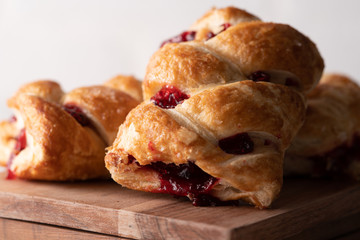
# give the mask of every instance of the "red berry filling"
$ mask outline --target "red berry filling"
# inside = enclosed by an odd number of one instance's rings
[[[25,129],[22,129],[16,139],[16,143],[12,154],[11,154],[9,159],[7,163],[7,168],[8,172],[7,179],[13,179],[16,177],[14,173],[10,170],[14,157],[19,154],[22,150],[26,148],[26,133]]]
[[[240,133],[220,140],[218,144],[221,149],[225,152],[231,154],[238,154],[236,155],[242,154],[246,154],[252,152],[254,148],[254,144],[250,137],[247,133]]]
[[[319,156],[314,156],[310,158],[314,163],[314,175],[317,176],[340,177],[343,175],[346,175],[346,171],[352,161],[360,161],[360,136],[355,136],[351,146],[344,144],[340,146],[329,152]]]
[[[87,126],[90,125],[90,121],[80,108],[74,104],[68,103],[70,104],[65,104],[63,107],[63,109],[73,117],[79,124],[83,126]]]
[[[214,33],[210,31],[211,32],[208,32],[207,36],[207,40],[208,40],[214,37],[227,29],[232,25],[229,23],[225,23],[219,26],[223,27],[223,29],[219,32],[216,34],[214,34]]]
[[[182,42],[191,41],[195,39],[196,33],[195,31],[185,31],[178,35],[167,40],[162,43],[160,47],[163,47],[165,44],[170,43],[178,43]]]
[[[219,181],[215,178],[206,173],[193,163],[189,162],[185,164],[176,165],[172,163],[170,164],[166,164],[162,162],[156,162],[147,166],[158,172],[160,176],[161,186],[158,190],[153,192],[166,193],[171,194],[179,196],[187,196],[193,200],[193,204],[197,206],[204,205],[212,205],[210,200],[214,197],[204,197],[204,195],[208,195],[213,186]]]
[[[222,32],[226,30],[230,27],[231,27],[231,24],[229,23],[225,23],[221,25],[223,28],[224,29],[220,32]]]
[[[16,155],[22,151],[22,150],[26,148],[26,133],[25,129],[22,129],[19,134],[17,138],[16,144],[15,147],[14,152]]]
[[[10,168],[12,163],[15,156],[13,153],[10,156],[10,157],[7,163],[7,175],[6,179],[9,180],[15,179],[16,177],[16,176],[13,171],[12,172]]]
[[[260,81],[265,82],[269,82],[271,77],[270,75],[262,71],[258,71],[251,73],[248,77],[248,79],[252,80],[256,82]]]
[[[185,100],[189,98],[190,97],[186,94],[182,92],[177,88],[173,86],[172,86],[167,85],[163,86],[161,90],[154,95],[151,99],[151,100],[155,105],[165,109],[174,108]]]
[[[208,40],[216,36],[216,34],[214,34],[214,33],[210,31],[210,32],[207,33],[207,39],[205,40]]]

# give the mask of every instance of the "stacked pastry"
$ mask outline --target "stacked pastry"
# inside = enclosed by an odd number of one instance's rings
[[[268,207],[278,195],[282,186],[284,153],[304,122],[306,106],[305,96],[319,81],[324,66],[323,61],[315,45],[307,37],[288,25],[262,22],[256,17],[244,11],[234,8],[212,10],[194,24],[191,29],[163,43],[161,48],[152,56],[148,65],[143,87],[145,101],[131,111],[119,129],[118,135],[105,158],[106,165],[115,181],[126,187],[138,190],[173,194],[190,198],[195,205],[212,204],[222,201],[242,199],[260,208]]]
[[[3,121],[0,125],[0,145],[2,154],[0,159],[1,165],[7,165],[9,170],[8,178],[17,177],[24,179],[53,180],[57,181],[74,180],[82,180],[96,178],[104,178],[110,176],[104,165],[105,148],[111,144],[115,137],[119,126],[124,120],[128,112],[141,101],[141,83],[132,77],[119,76],[100,86],[82,87],[65,94],[58,83],[51,81],[39,81],[28,84],[19,89],[15,95],[8,102],[8,106],[13,109],[15,116],[9,121]]]

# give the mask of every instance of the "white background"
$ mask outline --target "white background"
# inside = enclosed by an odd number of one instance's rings
[[[148,60],[157,49],[162,41],[181,32],[213,6],[222,7],[231,5],[243,8],[264,20],[290,24],[311,38],[318,46],[326,64],[326,72],[343,72],[360,81],[360,1],[354,0],[241,0],[211,0],[135,0],[129,1],[113,0],[0,0],[0,119],[7,118],[12,114],[6,107],[6,101],[16,90],[19,86],[27,82],[40,79],[51,79],[59,81],[66,91],[79,86],[98,84],[119,73],[135,75],[142,80]]]

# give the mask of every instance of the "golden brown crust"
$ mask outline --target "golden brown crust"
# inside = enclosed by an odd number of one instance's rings
[[[144,99],[148,100],[165,85],[171,85],[177,87],[186,93],[190,93],[211,84],[223,84],[245,78],[239,70],[225,59],[220,58],[207,50],[202,42],[190,42],[192,43],[174,44],[167,44],[154,54],[149,62],[144,83]]]
[[[64,93],[62,90],[60,85],[56,82],[49,80],[40,80],[38,81],[37,81],[26,84],[19,88],[19,89],[15,94],[15,95],[8,100],[8,105],[11,109],[12,108],[16,101],[16,99],[19,95],[26,94],[42,97],[45,100],[57,103],[60,102],[61,98],[62,98]]]
[[[288,25],[256,22],[239,23],[222,32],[208,41],[194,41],[183,43],[170,43],[165,45],[152,56],[148,65],[143,87],[145,100],[149,100],[166,85],[174,86],[189,97],[172,109],[162,109],[147,101],[131,111],[120,129],[113,146],[109,148],[105,160],[114,180],[127,187],[145,191],[158,191],[160,180],[155,170],[146,166],[157,161],[178,164],[193,162],[205,172],[219,180],[209,193],[223,200],[244,199],[261,208],[269,206],[279,193],[282,185],[282,168],[284,152],[303,123],[305,111],[305,102],[302,94],[312,88],[318,81],[322,72],[323,62],[314,44],[306,37]],[[254,149],[246,153],[236,155],[224,152],[218,145],[224,138],[246,133],[254,144]],[[271,76],[269,82],[259,82],[247,81],[250,75],[259,70]],[[211,14],[204,17],[200,22],[211,20]]]
[[[323,61],[315,46],[308,38],[289,26],[280,24],[256,22],[241,23],[227,30],[206,42],[191,42],[176,44],[167,44],[156,52],[151,58],[148,65],[144,82],[144,99],[146,100],[153,96],[163,85],[173,85],[188,93],[195,88],[203,87],[210,84],[221,84],[246,79],[253,73],[259,71],[269,71],[275,78],[279,78],[283,75],[291,76],[293,81],[297,83],[294,88],[303,92],[308,91],[314,87],[320,78],[324,66]],[[274,72],[280,72],[285,74],[274,74]],[[270,80],[276,83],[278,79]]]
[[[214,8],[206,13],[191,26],[189,30],[197,31],[196,40],[207,40],[207,35],[210,31],[215,34],[219,32],[223,29],[221,25],[229,22],[232,26],[242,22],[259,21],[259,18],[249,13],[244,10],[233,7],[227,7],[225,8],[219,8],[221,9]]]
[[[104,85],[110,87],[120,90],[128,94],[134,98],[139,101],[142,101],[143,97],[142,96],[142,82],[137,79],[134,76],[118,75],[105,82]]]
[[[249,22],[247,23],[241,23],[221,33],[215,37],[205,42],[206,46],[218,54],[223,56],[239,66],[243,73],[247,76],[256,71],[279,70],[292,73],[299,79],[299,90],[306,92],[313,88],[319,80],[324,66],[323,61],[314,43],[308,38],[293,28],[287,25],[281,24],[258,22]]]
[[[76,89],[64,95],[59,84],[51,81],[37,81],[24,86],[8,101],[8,105],[14,110],[17,120],[12,126],[14,127],[13,140],[10,145],[4,139],[8,136],[0,136],[4,143],[0,145],[10,152],[4,156],[5,165],[9,160],[10,153],[14,152],[15,139],[18,135],[21,129],[25,129],[27,142],[27,147],[17,154],[10,167],[17,177],[25,179],[52,180],[57,181],[80,180],[109,177],[109,173],[104,166],[105,147],[113,142],[119,126],[124,120],[130,110],[140,102],[129,95],[115,88],[122,88],[114,85],[117,81],[112,81],[113,87],[101,86],[85,87]],[[74,111],[75,115],[80,111],[91,121],[90,125],[83,126],[76,120],[77,116],[73,116],[64,110],[69,105],[75,106],[80,109]],[[134,89],[139,87],[139,83],[134,83],[134,79],[127,79],[122,84],[128,89]]]
[[[232,135],[239,132],[265,132],[281,140],[281,149],[286,149],[294,135],[301,126],[305,115],[305,102],[301,95],[295,91],[285,86],[264,82],[255,82],[248,80],[225,85],[221,85],[207,89],[198,94],[194,95],[182,104],[179,105],[174,109],[190,120],[200,125],[213,135],[217,139],[221,139]]]
[[[105,158],[106,166],[111,173],[114,180],[129,188],[146,191],[156,191],[160,185],[160,180],[156,171],[143,167],[157,161],[180,164],[192,161],[207,173],[222,180],[222,185],[237,189],[237,195],[225,195],[215,189],[213,194],[223,200],[231,200],[239,198],[245,198],[260,207],[269,206],[280,190],[282,182],[282,168],[281,154],[277,148],[260,146],[253,154],[238,156],[226,153],[217,146],[204,139],[196,133],[181,125],[162,110],[150,103],[143,103],[129,113],[127,119],[120,128],[117,138],[112,146],[108,148],[108,152]],[[131,154],[140,164],[130,163],[128,159]],[[250,176],[255,172],[257,173],[256,178]],[[252,179],[249,183],[248,177]]]
[[[1,121],[0,124],[0,166],[6,166],[11,154],[12,150],[14,149],[16,141],[16,138],[18,131],[14,122],[8,121]]]
[[[296,131],[301,125],[305,109],[303,99],[299,94],[289,88],[269,83],[257,83],[250,81],[244,81],[226,85],[221,85],[196,94],[172,110],[165,111],[149,103],[143,103],[129,113],[126,120],[119,130],[118,136],[113,145],[108,149],[108,153],[105,159],[106,165],[112,174],[114,180],[129,188],[148,191],[156,191],[160,184],[160,180],[155,171],[140,166],[145,166],[157,161],[180,164],[192,161],[207,173],[222,180],[220,185],[214,188],[213,195],[223,200],[230,200],[243,198],[260,207],[268,207],[280,191],[282,180],[282,155]],[[255,144],[255,152],[238,156],[224,153],[217,145],[217,141],[240,132],[256,133],[252,137]],[[196,130],[196,126],[191,127],[192,122],[198,124],[216,138],[216,144],[203,138]],[[185,124],[179,124],[170,111],[176,111],[186,118],[191,123]],[[139,165],[129,163],[128,158],[130,154],[138,161]],[[264,146],[264,140],[274,141],[272,145]],[[259,95],[259,99],[248,99],[253,95]],[[227,189],[226,194],[221,190],[225,185]],[[268,104],[265,99],[273,99]]]
[[[58,105],[46,101],[39,97],[28,95],[20,95],[17,100],[17,108],[24,121],[26,131],[27,147],[23,150],[14,158],[11,169],[17,177],[28,179],[55,180],[80,180],[92,178],[107,177],[108,174],[103,164],[102,157],[104,154],[105,143],[89,128],[83,128],[71,115],[67,113]]]
[[[119,90],[105,86],[94,86],[90,87],[84,87],[75,89],[65,95],[63,102],[64,105],[69,104],[73,104],[81,108],[84,113],[91,119],[92,123],[109,146],[112,143],[116,136],[118,128],[123,121],[130,110],[139,104],[139,101],[138,101],[129,95]]]

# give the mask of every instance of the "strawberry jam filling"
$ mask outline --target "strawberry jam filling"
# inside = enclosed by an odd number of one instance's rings
[[[229,23],[225,23],[221,25],[220,25],[223,29],[219,32],[216,34],[212,32],[211,31],[207,33],[207,40],[208,40],[216,36],[222,32],[223,32],[231,26],[231,24]]]
[[[87,126],[90,125],[90,121],[80,108],[74,104],[68,103],[63,106],[63,109],[73,117],[79,124],[83,126]]]
[[[191,41],[195,39],[196,33],[195,31],[185,31],[180,34],[169,39],[163,42],[160,47],[163,47],[165,44],[170,43],[178,43],[182,42]]]
[[[151,100],[156,106],[167,109],[171,108],[175,108],[176,106],[177,105],[181,103],[185,100],[189,98],[190,97],[186,94],[182,92],[177,88],[173,86],[166,85],[162,87],[160,91],[155,94],[151,99]]]
[[[247,133],[240,133],[235,135],[219,140],[218,146],[226,153],[239,155],[240,154],[246,154],[252,152],[254,148],[254,144],[250,137]]]
[[[15,156],[13,153],[10,156],[10,157],[7,163],[7,175],[6,179],[9,180],[15,179],[16,177],[16,176],[12,170],[10,168],[12,163]]]
[[[161,44],[160,48],[164,46],[165,44],[170,43],[178,43],[183,42],[192,41],[195,39],[197,31],[185,31],[184,32],[165,41]],[[212,38],[224,31],[232,25],[229,23],[225,23],[219,26],[223,27],[222,28],[222,30],[216,34],[210,31],[207,34],[207,40]]]
[[[271,77],[269,74],[262,71],[258,71],[251,73],[248,77],[248,79],[252,80],[256,82],[262,81],[263,82],[269,82]]]
[[[14,159],[16,155],[18,155],[22,150],[26,148],[26,133],[25,129],[22,129],[16,139],[16,143],[13,151],[11,154],[9,159],[7,163],[7,168],[8,172],[7,179],[13,179],[16,177],[14,173],[11,170],[11,166]]]
[[[208,195],[213,187],[218,181],[218,179],[213,177],[201,170],[198,166],[191,162],[184,164],[176,165],[172,163],[170,164],[166,164],[162,162],[156,162],[147,166],[159,173],[160,180],[161,184],[160,188],[152,192],[162,193],[166,193],[178,196],[186,196],[190,198],[195,206],[206,205],[212,205],[211,200],[216,199]]]
[[[331,151],[319,156],[314,156],[310,158],[314,163],[314,175],[317,176],[338,177],[343,177],[342,176],[346,177],[346,172],[350,165],[354,161],[360,161],[360,136],[355,136],[351,145],[351,146],[344,144],[338,147]]]

